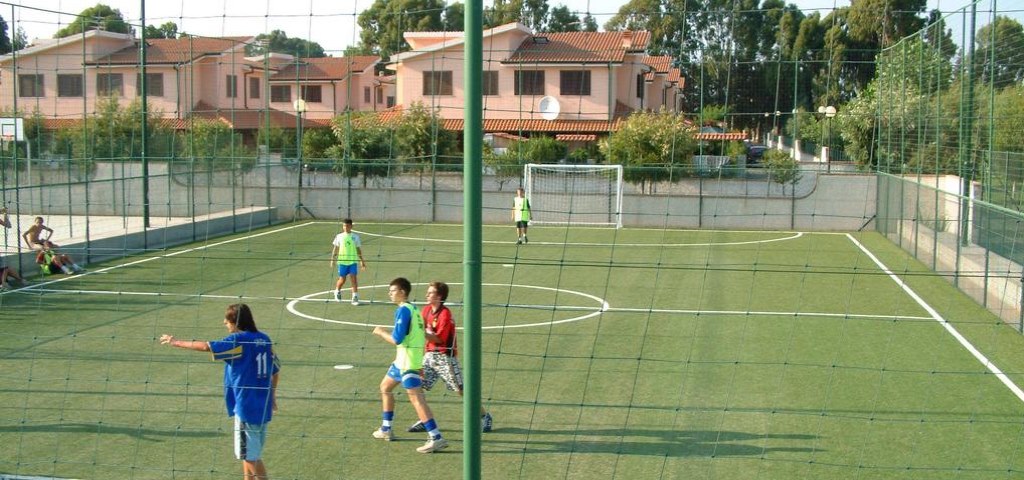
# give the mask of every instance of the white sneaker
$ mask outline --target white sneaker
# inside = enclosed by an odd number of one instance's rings
[[[341,300],[340,291],[335,290],[334,293],[334,300],[338,302],[342,301]]]
[[[391,441],[394,439],[394,435],[393,430],[384,431],[380,429],[376,429],[372,434],[373,438],[380,439],[386,441]]]
[[[352,299],[351,300],[351,305],[356,306],[357,306],[360,304],[359,300],[358,295],[353,295]]]
[[[448,442],[443,438],[438,438],[429,440],[422,446],[417,448],[417,452],[426,454],[441,450],[448,446]]]

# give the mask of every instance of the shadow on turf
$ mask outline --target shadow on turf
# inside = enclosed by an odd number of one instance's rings
[[[768,446],[783,441],[797,441],[801,442],[818,439],[818,435],[800,434],[755,434],[733,431],[671,430],[643,430],[629,429],[545,430],[513,428],[502,428],[494,431],[506,434],[529,436],[528,449],[531,453],[562,453],[566,452],[583,453],[611,453],[621,455],[692,456],[708,457],[723,456],[755,456],[773,452],[822,452],[821,448],[790,446]],[[601,441],[590,439],[586,437],[622,437],[622,440]],[[543,440],[544,435],[554,437],[564,437],[571,434],[575,437],[567,440]],[[654,441],[627,441],[626,437],[651,437]],[[522,448],[505,450],[510,453],[522,453]],[[503,443],[491,438],[489,444]],[[733,443],[751,441],[758,443],[754,444]],[[495,450],[488,449],[489,452],[502,453]]]
[[[8,426],[0,426],[0,433],[8,432],[29,433],[59,433],[80,434],[84,433],[101,434],[126,435],[144,440],[160,442],[165,439],[155,437],[177,438],[186,437],[206,438],[222,434],[222,431],[214,430],[191,431],[170,429],[161,430],[144,428],[103,425],[80,423],[66,423],[62,424],[43,424]]]

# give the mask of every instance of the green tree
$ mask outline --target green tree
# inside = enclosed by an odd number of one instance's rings
[[[455,32],[464,30],[465,12],[465,4],[458,2],[449,4],[444,10],[443,17],[443,27],[444,31],[451,31]]]
[[[795,193],[795,185],[799,182],[802,177],[798,162],[783,151],[773,149],[765,152],[763,163],[767,169],[769,177],[772,181],[781,185],[785,194],[786,185],[792,185]]]
[[[560,5],[550,9],[549,17],[545,27],[545,32],[578,32],[583,30],[584,25],[581,21],[579,16],[571,11],[565,5]]]
[[[338,140],[336,145],[327,149],[325,153],[327,157],[335,159],[334,170],[352,178],[363,174],[363,185],[367,186],[369,178],[374,177],[388,176],[394,166],[393,162],[395,150],[395,134],[393,129],[380,123],[375,112],[347,112],[332,119],[331,129]]]
[[[337,145],[338,139],[330,129],[319,128],[304,130],[302,138],[303,159],[320,159],[329,158],[328,151],[331,147]]]
[[[357,22],[360,28],[360,44],[358,49],[361,53],[377,55],[385,59],[389,58],[392,54],[408,50],[409,46],[403,36],[405,32],[430,31],[442,30],[445,25],[442,21],[442,14],[445,10],[444,0],[375,0],[371,6],[358,15]]]
[[[10,53],[12,50],[12,43],[10,38],[8,35],[8,25],[1,15],[0,18],[0,55]]]
[[[485,27],[492,27],[513,22],[520,22],[536,31],[548,31],[545,26],[548,20],[549,6],[546,0],[495,0],[492,8],[484,13],[484,21]]]
[[[616,163],[624,165],[624,178],[628,181],[640,184],[641,191],[645,191],[649,183],[667,180],[678,181],[681,177],[690,175],[692,171],[691,158],[697,144],[693,136],[694,131],[685,121],[683,117],[666,112],[639,112],[631,115],[623,122],[619,130],[611,134],[601,146],[602,152],[609,163]]]
[[[12,41],[12,46],[14,50],[19,50],[23,49],[28,46],[29,42],[26,33],[23,28],[20,26],[15,30]]]
[[[519,141],[513,142],[508,149],[508,153],[516,159],[521,166],[527,163],[535,163],[546,164],[557,163],[566,158],[567,149],[567,145],[563,142],[558,141],[550,136],[542,135]]]
[[[408,168],[423,172],[429,171],[432,164],[440,158],[451,157],[461,152],[456,133],[443,129],[441,119],[432,111],[420,102],[416,102],[404,110],[393,126],[395,137],[395,158]]]
[[[178,37],[178,27],[176,23],[169,21],[159,26],[150,25],[146,26],[145,32],[147,38],[156,39],[174,39]]]
[[[927,0],[852,0],[847,17],[850,37],[854,40],[866,42],[874,46],[876,50],[885,48],[894,44],[902,38],[918,31],[925,25],[923,15],[927,6]]]
[[[270,52],[283,53],[297,57],[312,58],[326,57],[326,55],[322,46],[317,43],[299,38],[289,38],[284,31],[276,29],[267,34],[260,34],[255,37],[256,42],[246,47],[246,54],[250,56],[256,56],[263,55],[265,50],[269,50]]]
[[[975,39],[977,45],[974,58],[974,73],[981,82],[997,88],[1001,88],[1024,81],[1024,29],[1020,23],[1011,18],[999,15],[993,22],[979,29]]]
[[[54,38],[61,38],[76,34],[80,34],[84,31],[99,29],[111,32],[133,34],[134,30],[125,20],[122,13],[118,9],[114,9],[107,5],[98,3],[95,6],[87,8],[80,12],[74,21],[67,26],[57,31]]]

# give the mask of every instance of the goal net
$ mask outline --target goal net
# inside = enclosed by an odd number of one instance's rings
[[[611,226],[622,228],[623,165],[567,165],[527,164],[524,169],[525,193],[530,202],[532,212],[531,223],[538,224]]]

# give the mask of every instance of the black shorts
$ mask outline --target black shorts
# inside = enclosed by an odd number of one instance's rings
[[[519,228],[527,228],[529,222],[527,221],[517,221],[516,223],[516,227]]]

